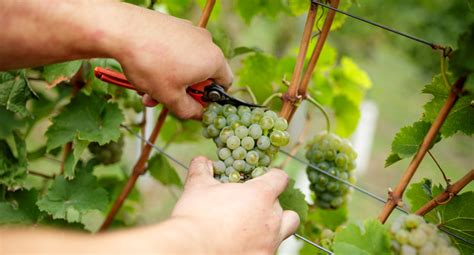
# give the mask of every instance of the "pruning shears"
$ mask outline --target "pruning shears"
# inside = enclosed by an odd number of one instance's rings
[[[203,106],[211,102],[214,102],[222,105],[226,104],[230,104],[236,106],[263,107],[259,105],[248,103],[239,99],[233,97],[226,93],[223,87],[215,82],[211,79],[206,80],[192,85],[187,88],[186,92],[198,102]],[[143,95],[145,92],[140,91],[128,81],[124,74],[119,72],[99,67],[94,68],[94,75],[99,79],[105,82],[128,89],[135,90],[139,95]]]

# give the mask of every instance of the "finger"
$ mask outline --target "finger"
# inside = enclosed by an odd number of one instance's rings
[[[178,118],[185,119],[191,119],[200,120],[202,115],[203,108],[195,99],[190,96],[184,91],[175,93],[178,95],[173,101],[167,103],[166,105]]]
[[[150,96],[147,94],[145,94],[142,98],[142,102],[144,106],[149,107],[153,107],[159,104],[159,102],[155,100]]]
[[[221,65],[213,76],[214,81],[220,85],[221,85],[227,90],[231,85],[233,81],[233,74],[231,69],[227,61],[223,60],[222,62],[223,64]]]
[[[289,178],[287,174],[283,171],[278,169],[271,169],[270,171],[263,175],[246,182],[250,185],[254,186],[256,189],[269,192],[272,198],[275,199],[284,191],[288,183]]]
[[[201,156],[195,158],[191,161],[186,179],[185,188],[194,187],[197,185],[210,185],[218,183],[213,177],[213,169],[212,162],[206,158]]]
[[[293,211],[289,210],[284,210],[283,213],[281,221],[280,234],[280,241],[282,241],[289,237],[291,235],[295,233],[300,223],[300,219],[297,213]]]

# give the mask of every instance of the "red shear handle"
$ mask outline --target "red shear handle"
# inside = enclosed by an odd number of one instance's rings
[[[143,95],[144,93],[137,90],[138,89],[128,81],[123,73],[100,67],[96,67],[94,70],[94,75],[99,79],[105,82],[128,89],[135,90],[138,94]],[[205,86],[206,87],[214,82],[209,79],[204,81],[191,85],[192,90],[187,90],[187,93],[203,106],[207,105],[202,99]],[[197,91],[200,93],[195,93],[192,91]]]

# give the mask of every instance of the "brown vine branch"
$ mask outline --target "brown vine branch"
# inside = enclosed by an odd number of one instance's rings
[[[147,110],[145,106],[142,112],[142,119],[139,126],[140,126],[140,130],[142,138],[143,137],[145,137],[146,132],[147,114]],[[145,142],[141,141],[141,151],[142,153],[146,145]]]
[[[109,227],[113,220],[115,216],[121,207],[133,188],[139,176],[146,171],[146,163],[148,159],[151,152],[152,146],[147,143],[143,149],[139,158],[133,169],[132,174],[126,184],[121,193],[114,203],[106,218],[99,231],[105,231]],[[153,144],[154,144],[158,136],[167,116],[168,112],[168,108],[163,108],[161,112],[153,130],[148,140]],[[215,0],[207,0],[206,4],[199,22],[199,27],[206,27],[213,8],[215,4]]]
[[[293,114],[300,99],[298,95],[298,89],[300,82],[309,43],[311,39],[311,36],[314,25],[317,12],[317,4],[311,3],[308,13],[302,37],[301,39],[299,51],[289,87],[287,91],[283,96],[283,106],[281,110],[280,115],[290,121]]]
[[[118,211],[121,207],[123,203],[130,193],[134,186],[139,176],[146,171],[146,164],[151,153],[152,146],[150,144],[146,144],[137,162],[134,167],[131,175],[122,191],[115,201],[99,231],[104,231],[109,227]],[[153,144],[154,144],[161,129],[165,121],[168,112],[168,108],[163,108],[160,113],[159,117],[151,134],[148,140]]]
[[[379,216],[379,220],[384,223],[397,205],[401,202],[402,195],[427,152],[430,148],[446,118],[459,97],[463,87],[466,77],[459,78],[452,88],[450,93],[444,104],[430,128],[417,152],[410,163],[400,181],[394,191],[389,191],[389,197]]]
[[[307,93],[307,89],[312,76],[314,70],[319,58],[325,43],[330,31],[336,12],[333,10],[329,10],[324,23],[316,45],[313,51],[306,70],[302,79],[302,81],[298,91],[299,95],[305,98]],[[332,7],[337,8],[339,5],[340,0],[332,0],[330,4]]]
[[[428,202],[416,211],[415,213],[419,215],[425,215],[440,204],[444,204],[448,202],[462,190],[468,184],[474,180],[474,169],[471,169],[468,173],[452,185],[447,186],[446,190]]]
[[[28,173],[35,176],[41,177],[47,179],[54,179],[55,177],[55,175],[49,175],[39,172],[32,170],[28,170]]]

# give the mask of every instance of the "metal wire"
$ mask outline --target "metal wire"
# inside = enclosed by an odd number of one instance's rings
[[[304,237],[296,233],[295,232],[294,236],[314,246],[327,253],[328,254],[332,254],[330,255],[334,254],[334,253],[327,249],[319,245]]]
[[[351,183],[341,179],[336,176],[332,175],[321,169],[303,160],[296,157],[285,151],[280,149],[280,152],[303,164],[316,170],[321,173],[326,175],[353,188],[362,193],[373,198],[378,201],[385,204],[385,200],[373,193],[355,185]],[[186,170],[189,168],[186,165],[164,151],[164,150],[143,137],[139,134],[135,132],[129,127],[122,124],[120,125],[130,133],[156,150]],[[466,243],[474,247],[474,243],[470,240],[468,240],[462,237],[447,230],[443,226],[438,226],[438,228],[445,233]],[[317,248],[322,250],[327,253],[329,251],[302,236],[295,233],[294,236]],[[397,206],[396,209],[406,214],[410,213],[402,208]],[[327,254],[333,254],[332,252]]]
[[[369,20],[364,18],[359,17],[331,6],[323,3],[317,0],[310,1],[314,4],[316,4],[347,16],[355,19],[369,24],[383,29],[385,30],[396,34],[412,40],[429,46],[433,49],[440,49],[444,51],[445,47],[429,42],[428,41],[408,34],[394,29],[389,27]]]

